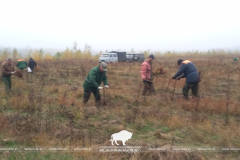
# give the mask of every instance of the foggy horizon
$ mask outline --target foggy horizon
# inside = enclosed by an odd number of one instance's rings
[[[137,52],[147,51],[146,50],[163,52],[168,51],[174,51],[179,52],[196,50],[201,51],[206,51],[215,49],[232,50],[240,50],[240,22],[238,18],[240,14],[237,0],[223,1],[212,0],[210,1],[192,1],[188,0],[178,1],[173,0],[169,1],[158,1],[154,0],[146,1],[138,1],[134,0],[128,1],[113,1],[107,0],[99,1],[95,0],[83,1],[69,0],[71,1],[32,1],[28,0],[18,1],[11,0],[1,2],[4,6],[0,12],[0,19],[2,23],[0,26],[0,48],[8,48],[27,49],[25,48],[49,50],[48,49],[64,51],[67,47],[71,49],[74,42],[78,42],[78,49],[83,50],[86,44],[90,45],[93,52],[117,50],[125,51],[129,51],[133,48]]]

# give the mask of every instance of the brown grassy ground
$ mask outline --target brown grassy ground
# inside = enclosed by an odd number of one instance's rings
[[[90,69],[99,63],[93,60],[69,61],[59,61],[39,62],[35,74],[24,74],[24,80],[12,76],[12,92],[10,96],[5,95],[3,82],[0,83],[0,126],[0,133],[1,147],[30,147],[34,146],[45,147],[86,147],[111,146],[110,136],[124,129],[133,133],[133,138],[125,143],[131,146],[142,146],[152,148],[159,148],[163,146],[186,146],[194,148],[199,147],[236,147],[240,146],[239,114],[240,90],[239,80],[240,64],[232,62],[232,57],[214,56],[188,57],[202,73],[202,81],[200,85],[200,100],[192,99],[183,102],[181,91],[186,79],[177,80],[176,88],[173,101],[171,101],[175,80],[170,79],[178,71],[177,59],[186,57],[178,57],[169,58],[159,56],[153,65],[153,70],[163,66],[167,74],[156,76],[153,82],[158,95],[142,97],[143,84],[140,75],[140,63],[112,63],[108,65],[108,71],[107,75],[110,87],[106,92],[106,105],[98,111],[94,105],[93,94],[86,106],[82,106],[81,102],[83,94],[82,84]],[[173,152],[169,151],[161,152],[119,153],[81,152],[61,152],[57,153],[44,151],[38,152],[22,152],[2,151],[2,159],[21,159],[21,157],[40,159],[163,159],[239,159],[239,152]],[[226,108],[228,104],[228,113],[226,121]]]

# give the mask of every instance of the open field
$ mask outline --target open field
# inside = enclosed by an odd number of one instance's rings
[[[160,148],[164,146],[169,150],[164,152],[154,151],[145,151],[134,153],[115,152],[109,153],[104,153],[97,151],[74,151],[70,149],[66,151],[56,152],[47,150],[41,151],[0,151],[1,159],[122,159],[126,160],[151,159],[177,159],[181,160],[190,159],[198,160],[207,159],[217,160],[222,159],[240,159],[239,151],[184,151],[180,152],[172,151],[170,147],[207,148],[216,148],[231,147],[240,148],[240,104],[240,63],[232,61],[233,56],[200,56],[175,56],[170,58],[162,56],[157,57],[153,64],[153,70],[163,66],[167,74],[154,76],[154,84],[157,94],[153,96],[141,96],[143,85],[140,75],[140,63],[112,63],[108,65],[107,75],[110,87],[106,92],[106,103],[99,111],[95,106],[93,94],[86,106],[82,106],[83,89],[82,85],[90,69],[99,63],[90,59],[79,60],[51,61],[38,62],[38,67],[35,74],[24,74],[24,81],[12,75],[12,92],[10,96],[5,95],[4,84],[0,82],[0,132],[1,148],[32,148],[36,147],[49,148],[97,148],[101,146],[111,146],[111,135],[125,129],[133,133],[132,138],[126,142],[126,146],[141,146],[145,148]],[[201,80],[199,94],[200,98],[187,101],[182,100],[182,88],[186,79],[177,80],[173,102],[171,100],[175,81],[170,78],[178,71],[177,60],[180,58],[191,60],[201,72]]]

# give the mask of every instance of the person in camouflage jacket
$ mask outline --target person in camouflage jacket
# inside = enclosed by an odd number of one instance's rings
[[[5,89],[7,93],[9,93],[11,89],[11,77],[14,73],[15,75],[15,70],[13,65],[12,62],[11,58],[9,58],[4,62],[2,63],[1,68],[2,75],[2,79],[5,85]]]

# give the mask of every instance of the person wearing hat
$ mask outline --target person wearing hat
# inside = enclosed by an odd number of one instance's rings
[[[18,60],[18,61],[17,65],[16,65],[19,69],[23,71],[23,69],[27,67],[27,63],[25,59],[21,58]]]
[[[105,88],[109,88],[108,84],[107,75],[106,77],[107,67],[107,63],[103,62],[101,62],[100,65],[92,68],[89,73],[85,80],[84,85],[83,83],[84,93],[83,100],[83,104],[86,104],[92,92],[95,98],[95,102],[97,107],[99,107],[100,103],[100,100],[101,96],[99,90],[103,89],[104,88],[100,86],[103,80],[104,86]]]
[[[180,67],[178,72],[172,77],[172,79],[176,79],[180,80],[181,78],[185,78],[186,76],[186,82],[182,90],[184,99],[188,99],[188,93],[190,89],[192,90],[192,94],[196,97],[197,97],[198,89],[198,82],[200,81],[199,79],[199,75],[195,66],[191,61],[187,60],[179,59],[177,63]]]
[[[141,77],[142,79],[144,84],[144,88],[142,92],[142,95],[145,96],[147,91],[148,91],[148,89],[150,94],[154,93],[155,95],[155,88],[154,90],[152,79],[153,81],[152,72],[152,62],[155,58],[154,55],[149,55],[148,60],[142,63],[141,68]]]
[[[13,65],[12,62],[11,58],[9,58],[4,62],[2,63],[1,67],[2,75],[2,79],[5,85],[5,89],[7,93],[9,93],[11,89],[11,77],[14,73],[15,75],[15,70]]]

